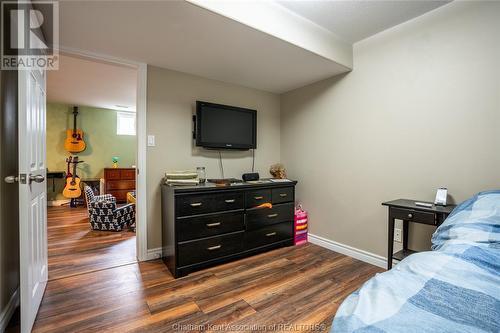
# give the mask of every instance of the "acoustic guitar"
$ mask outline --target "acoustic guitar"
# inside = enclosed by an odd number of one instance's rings
[[[76,171],[76,167],[79,162],[78,157],[74,157],[72,161],[73,165],[73,171],[71,175],[71,177],[66,178],[66,184],[64,189],[63,192],[64,197],[72,199],[80,197],[82,193],[80,186],[80,178],[77,176]]]
[[[86,145],[83,139],[83,132],[81,129],[77,129],[77,124],[78,108],[76,105],[73,110],[74,124],[73,129],[69,129],[65,132],[67,137],[65,141],[64,146],[67,151],[71,153],[76,153],[81,152],[86,149]]]

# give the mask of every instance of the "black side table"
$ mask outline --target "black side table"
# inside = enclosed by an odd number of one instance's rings
[[[382,203],[383,205],[388,207],[388,245],[387,268],[388,270],[392,268],[392,260],[395,259],[400,261],[409,255],[417,252],[409,249],[408,248],[408,236],[409,222],[438,226],[446,219],[456,206],[457,205],[437,206],[433,204],[432,207],[417,206],[414,202],[425,202],[405,199],[400,199]],[[393,254],[393,249],[394,227],[396,218],[403,221],[403,249]]]

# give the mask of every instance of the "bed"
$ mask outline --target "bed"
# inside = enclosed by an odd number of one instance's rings
[[[334,319],[331,332],[500,332],[500,190],[480,193],[459,205],[432,236],[432,251],[417,253],[406,258],[391,270],[377,275],[368,281],[357,291],[346,298],[339,308]]]

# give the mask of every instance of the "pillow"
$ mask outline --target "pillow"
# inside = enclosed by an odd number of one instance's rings
[[[480,192],[471,198],[458,205],[442,225],[435,232],[432,237],[432,250],[438,250],[442,248],[446,245],[463,244],[498,247],[500,243],[500,189],[494,191]]]

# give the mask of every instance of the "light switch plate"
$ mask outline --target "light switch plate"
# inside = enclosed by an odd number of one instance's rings
[[[147,145],[150,147],[154,147],[155,145],[155,136],[153,135],[148,135],[147,138]]]

